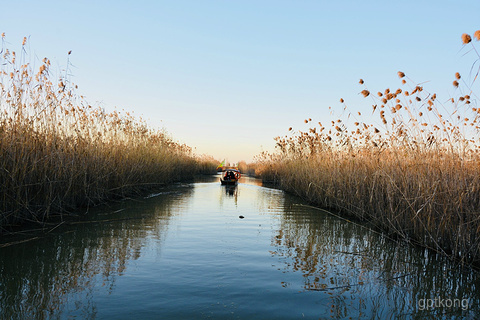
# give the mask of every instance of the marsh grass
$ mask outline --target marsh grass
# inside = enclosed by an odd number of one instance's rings
[[[53,214],[61,214],[80,206],[89,206],[117,197],[124,197],[158,185],[191,178],[193,174],[203,171],[215,172],[216,160],[196,157],[188,146],[173,141],[165,132],[149,128],[142,119],[137,119],[127,112],[121,113],[116,111],[109,113],[98,107],[92,107],[80,96],[76,94],[76,86],[68,81],[67,73],[56,80],[49,59],[43,59],[38,67],[26,62],[25,38],[19,55],[7,49],[3,33],[0,62],[0,232],[24,221],[43,221]]]
[[[479,133],[480,109],[477,105],[478,97],[472,89],[476,76],[467,84],[458,72],[453,81],[455,96],[443,102],[407,77],[403,72],[397,72],[403,86],[395,90],[386,89],[373,95],[362,79],[359,84],[363,87],[360,94],[372,101],[373,124],[365,122],[361,113],[351,111],[342,98],[342,103],[344,118],[336,120],[325,126],[320,122],[304,132],[289,128],[290,135],[276,138],[276,153],[265,153],[257,157],[257,171],[264,179],[276,182],[281,188],[298,195],[319,206],[333,209],[369,222],[388,234],[420,245],[458,260],[463,263],[480,265],[480,142]],[[469,36],[462,35],[462,40],[480,58]],[[306,119],[305,123],[312,123],[312,119]],[[477,30],[474,38],[479,39]]]

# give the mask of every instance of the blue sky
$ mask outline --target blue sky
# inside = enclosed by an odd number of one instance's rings
[[[363,88],[357,82],[362,77],[372,92],[401,86],[396,71],[403,70],[414,82],[423,83],[426,88],[446,101],[453,93],[452,82],[457,71],[467,76],[475,57],[462,46],[460,35],[480,29],[480,1],[306,1],[199,1],[4,1],[0,13],[0,32],[5,32],[10,49],[19,50],[24,35],[29,38],[28,53],[33,60],[48,57],[59,70],[66,67],[67,53],[71,49],[72,80],[90,103],[103,106],[108,110],[124,109],[146,119],[152,127],[165,128],[173,138],[196,148],[197,154],[209,154],[220,160],[225,158],[229,161],[250,160],[263,150],[273,150],[274,137],[286,134],[289,126],[303,131],[305,118],[326,122],[334,118],[329,112],[329,106],[340,115],[342,108],[339,99],[343,97],[351,110],[369,111],[372,103],[358,94]]]

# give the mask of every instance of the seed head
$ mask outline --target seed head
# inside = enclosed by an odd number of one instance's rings
[[[364,80],[362,79],[360,79],[359,82],[359,84],[364,84]]]
[[[341,103],[344,103],[344,99],[342,97],[340,100]]]
[[[458,81],[461,77],[460,75],[457,71],[457,73],[455,73],[455,77]]]
[[[463,36],[461,37],[462,39],[463,44],[467,44],[471,42],[471,36],[465,33],[461,35]]]
[[[474,36],[478,42],[479,40],[480,42],[480,30],[476,30],[478,31],[475,31]]]
[[[364,90],[360,93],[365,97],[368,97],[370,93],[368,90]]]
[[[454,80],[456,81],[453,81],[453,83],[454,87],[458,87],[459,85],[458,81]]]
[[[399,73],[397,73],[399,77],[400,78],[406,77],[405,76],[405,74],[403,72],[399,71],[397,72]]]

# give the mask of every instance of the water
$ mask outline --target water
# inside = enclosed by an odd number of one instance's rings
[[[209,177],[195,183],[174,185],[143,198],[119,202],[96,208],[86,215],[82,213],[58,226],[53,224],[43,231],[2,239],[11,244],[0,248],[0,314],[2,319],[347,319],[381,319],[478,318],[480,311],[479,275],[420,249],[397,243],[362,226],[341,219],[309,206],[297,198],[275,189],[263,187],[258,180],[244,177],[236,188],[221,186],[217,177]]]

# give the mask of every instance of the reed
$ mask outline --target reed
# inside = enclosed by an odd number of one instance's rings
[[[476,105],[478,97],[472,89],[475,79],[468,85],[458,72],[453,83],[456,95],[445,102],[439,101],[436,94],[429,93],[422,86],[415,84],[402,72],[397,72],[403,86],[395,90],[386,89],[374,95],[361,79],[362,95],[372,101],[372,111],[377,120],[366,121],[360,113],[351,111],[342,98],[344,118],[336,120],[325,126],[320,122],[304,132],[289,128],[290,134],[276,138],[276,152],[260,154],[257,158],[257,172],[263,179],[275,182],[283,189],[296,194],[319,206],[333,209],[369,222],[388,234],[420,245],[458,260],[462,263],[480,265],[480,139],[479,134],[480,109]],[[464,45],[474,46],[469,35],[461,35]],[[478,30],[473,37],[478,40]],[[311,119],[306,119],[305,123],[311,123]]]
[[[215,172],[216,161],[195,156],[190,147],[176,142],[163,131],[150,128],[141,118],[137,119],[128,112],[106,112],[101,108],[92,106],[76,93],[77,87],[61,76],[56,80],[49,60],[45,57],[38,68],[27,62],[24,38],[20,55],[6,48],[3,34],[0,61],[0,232],[26,221],[43,221],[53,214],[63,214],[74,208],[93,205],[117,197],[124,197],[158,185],[191,178],[196,172]]]

